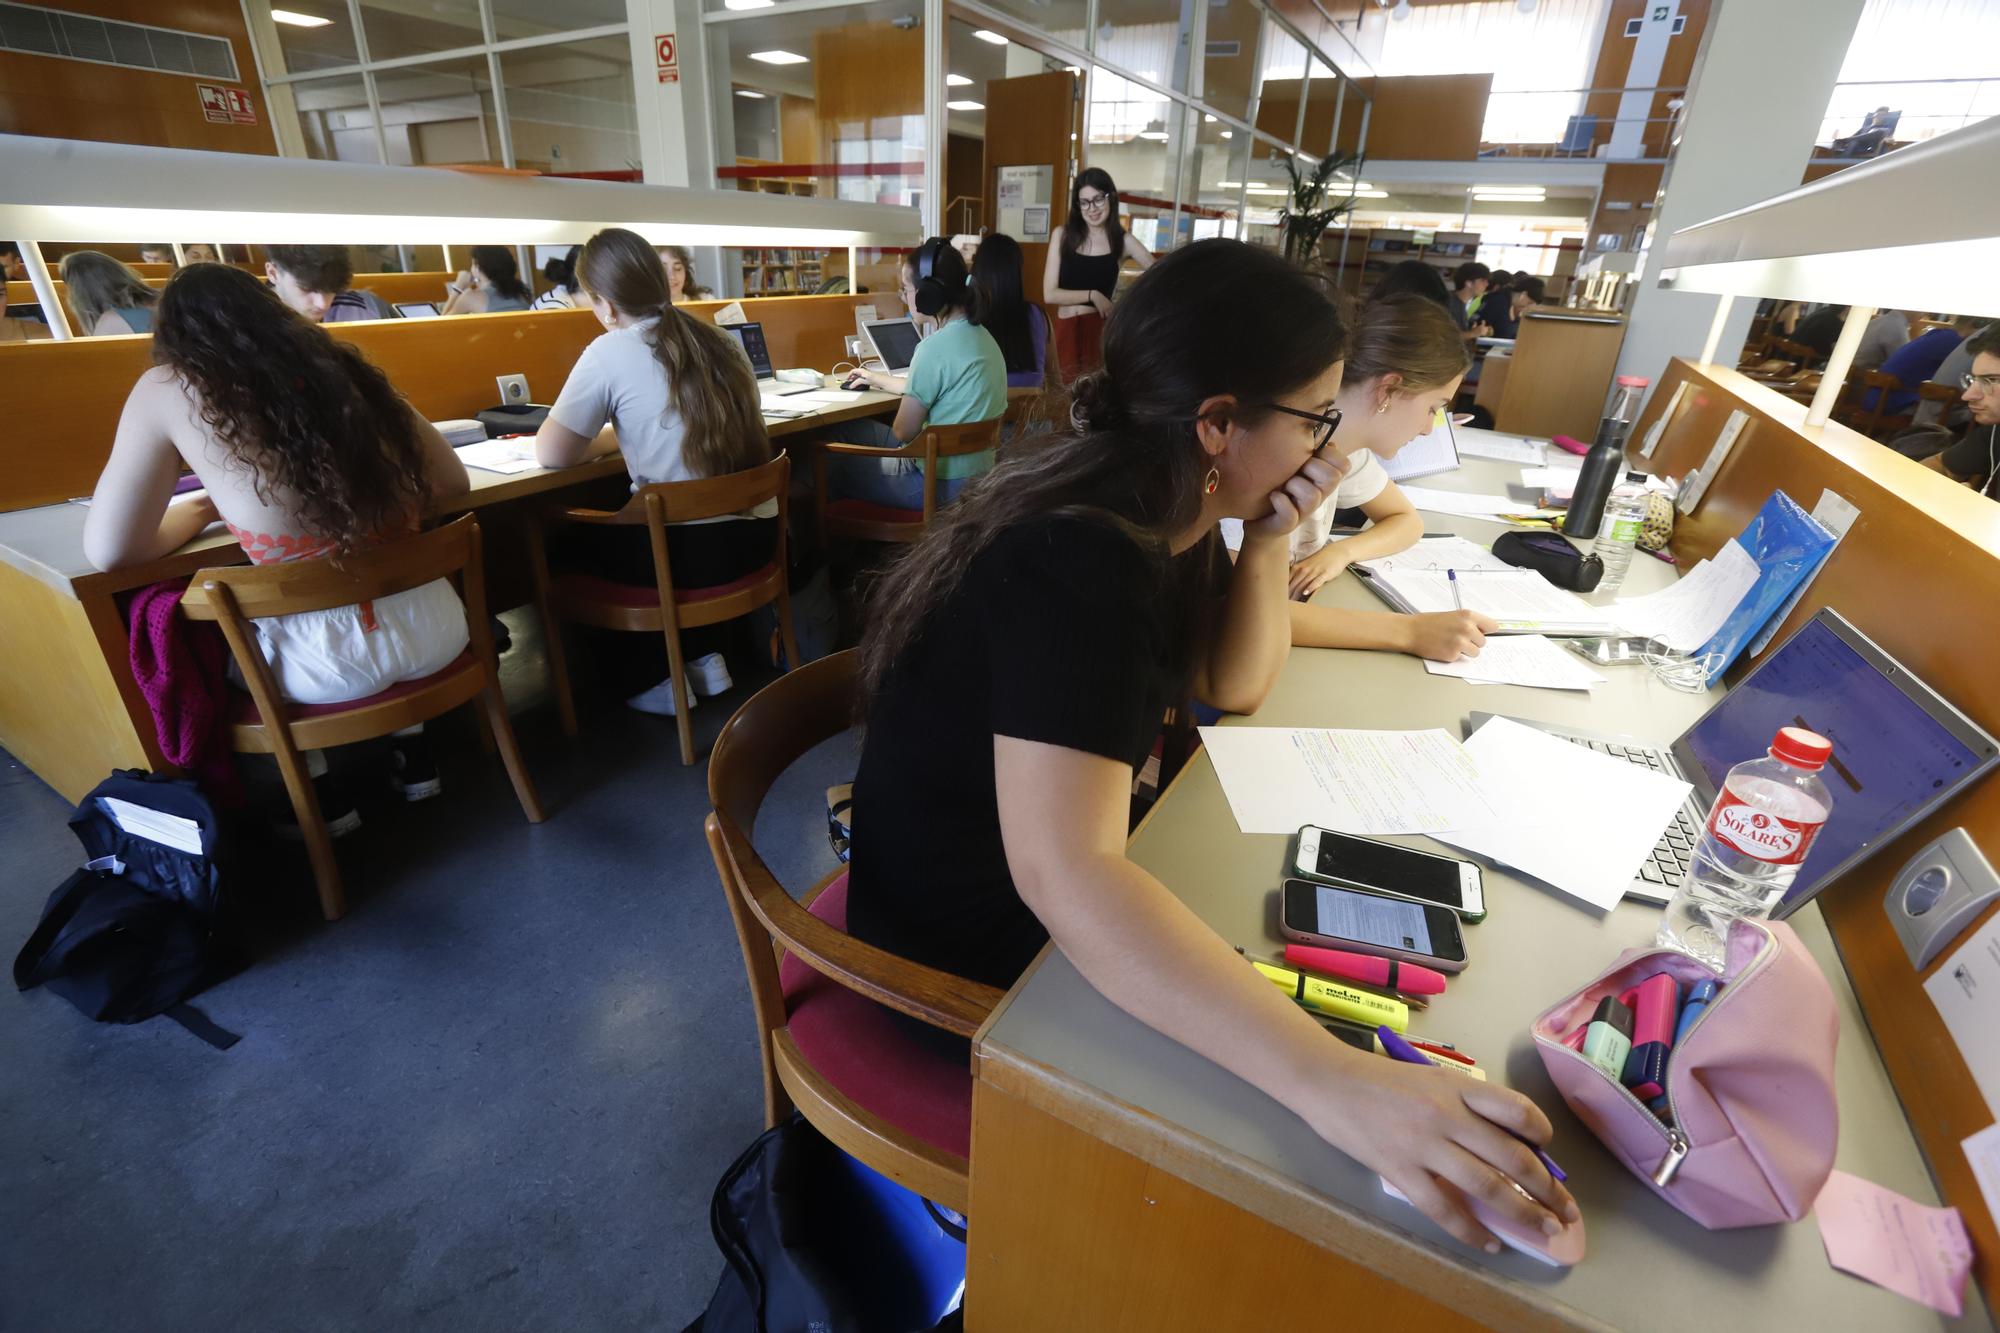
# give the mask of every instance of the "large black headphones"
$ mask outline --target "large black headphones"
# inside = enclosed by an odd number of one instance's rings
[[[963,304],[965,297],[965,282],[962,276],[954,287],[935,277],[935,269],[942,254],[952,249],[949,239],[942,237],[932,237],[924,242],[912,255],[912,265],[916,280],[914,284],[914,301],[917,312],[933,318],[949,306]]]

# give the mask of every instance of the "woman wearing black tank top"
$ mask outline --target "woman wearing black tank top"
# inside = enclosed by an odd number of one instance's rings
[[[1080,172],[1074,181],[1068,216],[1059,243],[1048,248],[1044,276],[1044,302],[1055,308],[1054,334],[1060,378],[1066,385],[1100,366],[1104,319],[1109,313],[1123,259],[1130,258],[1142,272],[1154,261],[1145,245],[1124,231],[1119,221],[1119,199],[1114,181],[1103,169],[1092,167]]]

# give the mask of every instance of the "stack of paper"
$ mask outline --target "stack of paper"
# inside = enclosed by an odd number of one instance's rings
[[[463,464],[484,470],[509,475],[536,469],[539,465],[535,453],[535,444],[532,437],[507,437],[457,447],[456,451]]]
[[[1478,769],[1457,740],[1444,730],[1384,731],[1234,727],[1201,728],[1202,739],[1243,832],[1291,835],[1309,824],[1354,834],[1438,833],[1451,828],[1488,826],[1507,822],[1510,813],[1493,802]]]
[[[1477,656],[1462,657],[1452,663],[1424,662],[1430,674],[1462,678],[1474,683],[1487,683],[1570,690],[1588,690],[1605,679],[1575,655],[1540,634],[1489,637]]]
[[[1609,610],[1619,625],[1632,634],[1661,639],[1678,652],[1691,652],[1713,637],[1760,576],[1758,563],[1734,538],[1719,550],[1715,559],[1702,561],[1665,589],[1645,596],[1617,600]]]
[[[1417,509],[1457,516],[1494,519],[1512,515],[1553,516],[1560,511],[1542,509],[1501,494],[1487,493],[1462,493],[1405,485],[1403,492]]]
[[[484,424],[474,419],[452,419],[432,423],[449,445],[455,447],[482,442],[488,438]]]
[[[1486,722],[1465,744],[1488,791],[1545,794],[1541,800],[1524,801],[1511,819],[1484,827],[1462,826],[1433,836],[1536,878],[1593,907],[1606,911],[1618,903],[1691,790],[1687,783],[1507,719],[1495,717]]]
[[[1572,498],[1580,473],[1580,467],[1566,467],[1559,465],[1542,467],[1526,467],[1521,470],[1521,484],[1529,489],[1545,491],[1550,502],[1566,503]]]
[[[1521,438],[1501,436],[1481,431],[1468,431],[1458,438],[1458,449],[1461,456],[1538,466],[1544,463],[1547,449],[1543,444]]]

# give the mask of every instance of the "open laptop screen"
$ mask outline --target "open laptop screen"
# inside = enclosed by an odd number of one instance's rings
[[[1764,753],[1779,727],[1801,725],[1832,740],[1833,756],[1822,775],[1833,801],[1832,814],[1775,915],[1788,915],[1839,874],[1858,863],[2000,759],[2000,745],[1836,613],[1824,609],[1763,660],[1674,745],[1686,776],[1704,785],[1703,800],[1713,797],[1731,766]]]
[[[757,378],[761,380],[774,378],[774,373],[761,324],[753,321],[740,324],[723,326],[725,330],[737,338],[742,345],[752,365]]]
[[[866,331],[883,363],[883,368],[892,373],[903,373],[912,363],[919,338],[914,322],[908,319],[892,319],[872,322],[865,325]]]
[[[423,318],[440,316],[440,309],[436,303],[428,302],[407,302],[395,304],[394,308],[399,316],[406,318]]]

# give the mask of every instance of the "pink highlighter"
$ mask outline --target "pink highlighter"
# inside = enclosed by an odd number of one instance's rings
[[[1284,952],[1285,961],[1295,967],[1412,995],[1427,996],[1441,994],[1446,990],[1447,977],[1436,970],[1405,962],[1352,952],[1292,943],[1287,943]]]
[[[1666,1070],[1678,1021],[1679,993],[1677,980],[1669,973],[1658,973],[1646,979],[1620,997],[1634,1012],[1632,1045],[1623,1069],[1621,1081],[1644,1102],[1663,1095]]]

